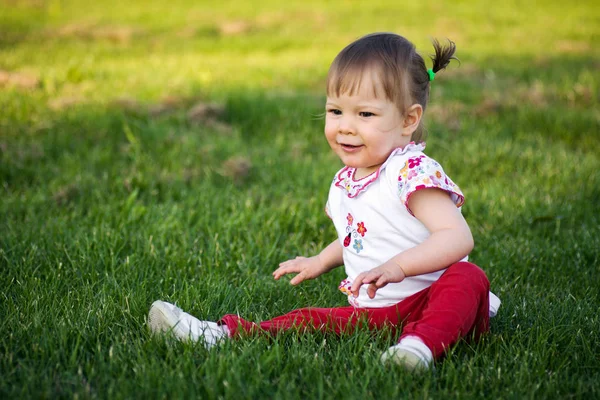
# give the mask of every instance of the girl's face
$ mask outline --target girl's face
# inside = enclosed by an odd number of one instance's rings
[[[359,90],[352,95],[342,94],[338,97],[332,95],[327,97],[326,110],[325,135],[330,146],[346,166],[356,168],[355,179],[359,179],[368,175],[377,170],[395,148],[406,146],[410,141],[411,130],[406,127],[405,120],[395,104],[386,99],[383,90],[377,81],[368,73],[362,78]]]

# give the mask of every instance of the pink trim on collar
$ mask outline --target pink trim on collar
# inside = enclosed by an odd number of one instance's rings
[[[345,190],[348,197],[353,198],[357,196],[367,188],[372,182],[376,181],[382,171],[391,159],[392,157],[404,154],[410,151],[423,151],[425,148],[425,143],[414,144],[416,143],[412,142],[403,147],[399,147],[393,150],[384,163],[374,172],[358,180],[354,180],[354,175],[357,168],[345,166],[335,177],[335,186]]]

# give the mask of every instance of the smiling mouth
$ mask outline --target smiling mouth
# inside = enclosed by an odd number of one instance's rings
[[[352,152],[357,151],[365,145],[353,145],[340,143],[341,148],[345,151],[348,152]]]

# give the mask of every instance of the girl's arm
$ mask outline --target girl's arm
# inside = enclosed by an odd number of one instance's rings
[[[369,297],[373,298],[378,289],[392,282],[401,282],[405,277],[419,275],[438,271],[447,267],[467,256],[473,248],[473,238],[470,230],[460,211],[446,192],[438,189],[425,189],[414,192],[409,199],[409,206],[414,215],[430,232],[430,236],[420,244],[397,255],[382,265],[367,272],[362,273],[354,280],[351,291],[357,296],[360,287],[364,284],[369,284],[368,291]]]
[[[307,279],[313,279],[343,264],[342,247],[338,239],[336,239],[317,255],[312,257],[299,257],[280,263],[279,268],[273,272],[274,279],[277,280],[282,276],[291,273],[298,273],[290,282],[292,285],[296,285]]]

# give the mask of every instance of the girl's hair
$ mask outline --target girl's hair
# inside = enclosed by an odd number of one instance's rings
[[[374,75],[382,88],[387,99],[396,104],[403,116],[410,106],[416,103],[420,104],[425,112],[429,97],[430,79],[424,60],[416,51],[415,46],[402,36],[390,33],[375,33],[363,37],[345,47],[335,58],[329,70],[327,81],[327,95],[333,95],[338,96],[345,93],[352,95],[359,90],[362,78],[366,72]],[[435,73],[445,68],[452,59],[457,59],[454,55],[456,48],[455,43],[448,39],[447,45],[442,45],[434,38],[432,42],[436,54],[430,57],[434,63],[432,69]],[[412,135],[411,140],[418,143],[424,141],[424,131],[422,121]],[[374,86],[373,90],[375,96],[381,95]]]

